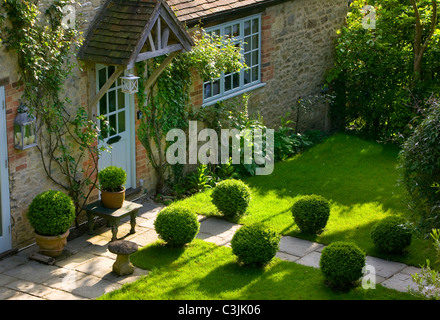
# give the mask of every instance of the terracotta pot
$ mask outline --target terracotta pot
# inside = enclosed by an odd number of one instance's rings
[[[102,190],[101,193],[101,201],[103,206],[107,208],[113,209],[117,209],[122,207],[125,199],[125,189],[126,191],[125,187],[122,191],[118,192],[111,192]]]
[[[64,247],[67,243],[67,238],[70,233],[68,229],[66,232],[60,235],[54,236],[45,236],[35,233],[36,242],[40,249],[40,253],[52,257],[56,257],[60,255],[63,251]]]

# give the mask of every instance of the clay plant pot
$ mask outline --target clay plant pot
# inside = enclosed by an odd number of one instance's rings
[[[101,192],[101,201],[103,206],[107,208],[113,209],[117,209],[122,207],[125,199],[125,193],[126,189],[124,188],[122,191],[118,192],[111,192],[103,190]]]
[[[54,236],[45,236],[35,233],[36,242],[40,249],[40,253],[52,257],[56,257],[62,254],[64,247],[67,243],[67,238],[70,233],[68,229],[66,232],[60,235]]]

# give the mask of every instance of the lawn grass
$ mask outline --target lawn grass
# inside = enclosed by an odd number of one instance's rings
[[[400,292],[377,285],[375,289],[364,289],[360,286],[353,289],[347,293],[335,292],[324,284],[324,279],[319,269],[305,266],[275,258],[264,268],[245,267],[238,264],[230,248],[218,246],[199,239],[195,240],[184,248],[171,248],[158,241],[143,248],[131,256],[131,260],[135,265],[152,271],[147,275],[132,283],[125,285],[120,289],[104,295],[99,299],[108,300],[245,300],[392,300],[414,299],[409,293]]]
[[[339,240],[353,241],[369,255],[406,263],[417,266],[424,264],[427,258],[436,261],[435,253],[429,240],[414,237],[411,245],[403,255],[383,255],[376,250],[370,236],[371,227],[382,218],[392,215],[408,215],[406,190],[398,185],[399,175],[397,168],[397,158],[399,150],[396,146],[382,144],[372,141],[367,141],[351,135],[338,134],[327,138],[324,142],[289,160],[276,163],[274,171],[270,176],[255,176],[243,179],[252,189],[252,198],[247,213],[236,222],[242,224],[260,223],[283,234],[306,239],[326,244]],[[308,236],[301,234],[292,217],[290,207],[300,195],[318,194],[327,198],[331,203],[331,214],[324,232],[317,236]],[[198,214],[209,216],[222,216],[211,202],[211,190],[171,204],[185,206]]]

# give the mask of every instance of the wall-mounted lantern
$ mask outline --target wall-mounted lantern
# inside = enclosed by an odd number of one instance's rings
[[[121,81],[121,85],[122,87],[121,91],[125,93],[133,94],[138,92],[138,81],[139,77],[132,75],[134,74],[129,74],[128,76],[120,77]]]
[[[29,114],[29,110],[27,106],[21,103],[18,109],[17,115],[14,120],[14,144],[16,149],[23,150],[37,145],[36,140],[36,119],[33,115]]]

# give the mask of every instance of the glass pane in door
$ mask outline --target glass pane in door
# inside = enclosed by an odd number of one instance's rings
[[[121,90],[119,81],[116,81],[100,100],[99,115],[104,115],[108,121],[109,129],[101,125],[102,134],[103,138],[110,138],[126,131],[126,121],[125,94]],[[106,82],[108,78],[114,71],[114,67],[110,66],[109,67],[105,67],[98,72],[98,81],[99,85]],[[105,73],[101,71],[105,69]]]

